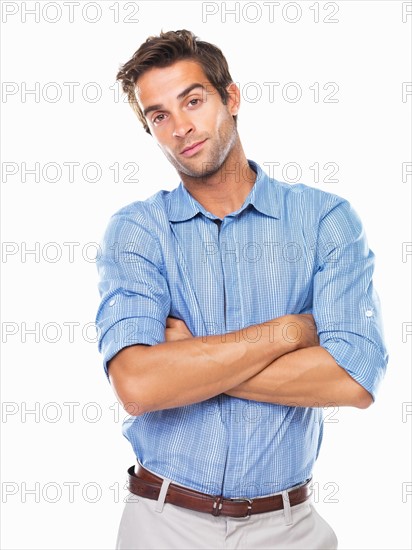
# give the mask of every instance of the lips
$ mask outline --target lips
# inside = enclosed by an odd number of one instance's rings
[[[205,140],[197,142],[196,142],[185,147],[181,152],[182,155],[187,156],[191,156],[198,152],[202,147],[206,140],[205,138]]]

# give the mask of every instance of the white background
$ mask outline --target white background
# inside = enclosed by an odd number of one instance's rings
[[[237,16],[224,12],[235,7],[235,2],[85,2],[73,4],[73,22],[66,2],[38,2],[38,17],[24,12],[35,7],[35,2],[2,2],[2,63],[3,261],[2,327],[3,331],[2,414],[2,548],[13,549],[113,549],[125,494],[126,468],[134,462],[132,449],[121,433],[122,412],[104,375],[92,325],[99,302],[94,256],[110,215],[123,205],[177,185],[178,176],[143,129],[128,104],[116,99],[115,74],[148,35],[187,27],[203,39],[218,45],[227,57],[234,80],[241,85],[243,101],[239,117],[239,130],[247,157],[261,164],[279,162],[272,175],[281,180],[296,178],[293,169],[284,171],[286,162],[301,166],[300,181],[348,198],[363,220],[370,246],[377,256],[375,284],[381,298],[390,363],[376,403],[366,411],[346,408],[326,412],[325,437],[315,471],[319,512],[334,526],[342,549],[410,549],[411,480],[410,459],[411,411],[409,337],[403,334],[411,320],[409,286],[410,256],[402,257],[403,243],[410,242],[410,176],[402,178],[402,163],[410,163],[410,116],[412,95],[402,96],[402,82],[411,82],[410,66],[411,16],[402,18],[402,10],[412,11],[411,3],[394,1],[283,2],[270,8],[265,2],[241,3]],[[326,181],[328,161],[339,166],[334,182]],[[124,164],[135,163],[137,182],[124,181],[129,171]],[[24,166],[33,170],[37,161],[41,173],[38,183],[32,173],[23,178]],[[339,87],[332,103],[324,102],[333,82]],[[89,163],[98,163],[102,174],[98,181],[90,181],[97,173]],[[272,98],[263,82],[278,82]],[[320,181],[314,181],[313,163],[320,163]],[[68,161],[76,163],[73,181],[69,181]],[[114,163],[120,163],[119,182],[114,180]],[[39,96],[27,95],[24,90],[35,88],[37,82]],[[318,81],[320,94],[318,102],[311,87]],[[72,99],[67,82],[75,82]],[[303,94],[298,101],[293,101],[297,89]],[[97,88],[102,97],[93,103]]]

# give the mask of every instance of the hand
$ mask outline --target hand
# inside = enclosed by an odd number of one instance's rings
[[[184,321],[171,317],[167,317],[166,324],[165,334],[165,338],[166,342],[181,340],[193,337],[187,326]]]
[[[298,338],[299,340],[297,344],[298,349],[319,345],[319,340],[317,332],[317,328],[312,314],[294,314],[292,315],[288,315],[288,328],[285,333],[284,337],[292,339]]]

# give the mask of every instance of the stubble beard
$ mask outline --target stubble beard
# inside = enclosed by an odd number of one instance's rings
[[[205,180],[218,172],[229,156],[235,145],[238,139],[237,127],[232,117],[232,124],[221,128],[217,139],[212,142],[212,146],[208,154],[207,160],[199,161],[188,159],[186,163],[181,162],[170,154],[164,151],[165,156],[181,176],[184,175],[194,179]],[[207,136],[201,139],[209,139],[209,136]]]

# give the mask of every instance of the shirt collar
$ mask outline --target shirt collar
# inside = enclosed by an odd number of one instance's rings
[[[256,210],[270,217],[280,218],[279,198],[278,189],[278,182],[274,179],[269,177],[255,161],[248,160],[250,166],[257,174],[255,183],[246,199],[242,209],[249,204],[252,204]]]
[[[268,216],[276,218],[280,218],[280,213],[278,195],[278,182],[267,175],[255,161],[248,160],[249,165],[257,174],[255,182],[243,205],[237,212],[238,214],[250,205],[251,205],[258,211]],[[168,216],[170,221],[175,222],[186,221],[201,213],[210,218],[216,218],[211,213],[207,211],[199,202],[194,199],[181,182],[179,186],[168,195]]]

